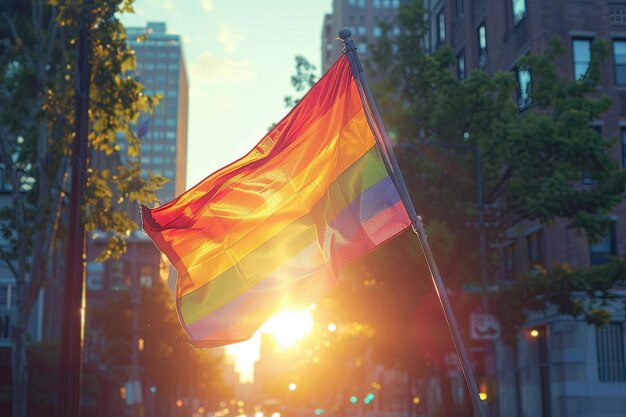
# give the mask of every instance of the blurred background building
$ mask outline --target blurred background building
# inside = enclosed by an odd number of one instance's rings
[[[170,180],[161,190],[157,191],[161,204],[168,202],[185,191],[187,161],[188,92],[189,88],[185,63],[179,35],[166,33],[166,24],[162,22],[149,22],[145,28],[130,27],[126,29],[129,44],[136,54],[136,69],[132,75],[145,86],[145,94],[152,96],[156,95],[160,97],[159,103],[152,115],[147,114],[141,117],[137,123],[137,135],[142,138],[141,157],[142,169],[162,175]]]
[[[343,45],[338,36],[339,31],[344,27],[349,27],[352,31],[352,36],[358,48],[359,58],[363,61],[367,59],[369,42],[374,42],[382,33],[380,25],[384,21],[392,25],[402,0],[333,0],[333,9],[331,13],[324,16],[321,40],[322,73],[326,72],[342,54]],[[392,31],[398,31],[397,26]]]

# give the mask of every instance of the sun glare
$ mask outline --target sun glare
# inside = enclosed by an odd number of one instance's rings
[[[297,311],[291,310],[287,310],[269,319],[261,329],[261,332],[271,334],[276,340],[281,347],[289,347],[301,339],[311,331],[313,327],[313,319],[309,310]]]
[[[275,338],[280,347],[286,348],[292,345],[312,331],[313,325],[313,319],[310,312],[311,306],[309,309],[297,311],[293,310],[289,310],[282,312],[271,318],[260,328],[250,340],[226,347],[226,352],[234,359],[236,371],[240,373],[240,382],[249,382],[253,380],[253,375],[254,363],[259,357],[259,352],[261,340],[260,333],[269,333]]]

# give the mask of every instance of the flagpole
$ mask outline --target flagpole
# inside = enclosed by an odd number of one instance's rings
[[[383,159],[392,179],[398,188],[401,197],[412,222],[413,230],[418,237],[431,274],[435,289],[443,310],[459,359],[461,367],[477,417],[486,417],[486,411],[480,399],[476,381],[462,337],[458,326],[440,273],[430,247],[421,217],[417,214],[404,181],[389,138],[364,75],[363,70],[357,55],[357,48],[351,37],[351,32],[349,28],[343,28],[339,33],[339,37],[344,41],[345,53],[349,61],[364,107],[368,122],[372,128],[377,143],[383,154]]]

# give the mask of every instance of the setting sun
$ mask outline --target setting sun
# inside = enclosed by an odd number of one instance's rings
[[[289,347],[302,338],[312,330],[313,324],[313,319],[310,312],[307,310],[300,311],[288,310],[270,318],[260,330],[263,333],[268,333],[272,335],[280,346],[285,347]]]
[[[292,345],[305,336],[313,329],[313,319],[309,309],[305,310],[290,310],[284,311],[270,318],[255,334],[250,340],[232,345],[226,348],[227,353],[234,358],[237,371],[240,372],[240,382],[247,382],[252,381],[254,362],[259,358],[260,338],[261,333],[267,333],[272,335],[281,347],[286,348]]]

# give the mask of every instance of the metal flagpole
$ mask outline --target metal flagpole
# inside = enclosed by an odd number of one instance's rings
[[[355,42],[351,39],[351,30],[344,27],[339,33],[339,37],[343,40],[346,54],[351,66],[368,121],[383,155],[383,159],[392,179],[396,185],[413,224],[413,230],[418,237],[431,274],[432,279],[448,325],[460,362],[461,367],[473,404],[477,417],[486,417],[486,411],[480,399],[476,381],[449,299],[438,268],[429,244],[422,220],[417,214],[404,181],[396,159],[388,136],[366,80],[356,50]]]

